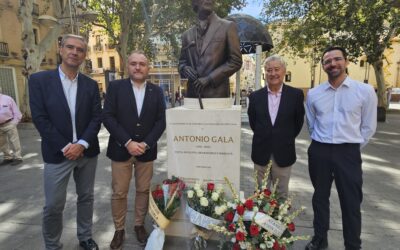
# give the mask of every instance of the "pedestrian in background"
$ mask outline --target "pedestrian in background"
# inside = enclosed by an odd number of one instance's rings
[[[21,149],[17,125],[21,121],[22,115],[17,105],[14,100],[10,96],[2,94],[2,89],[0,86],[0,149],[3,154],[3,160],[0,164],[0,166],[9,164],[14,166],[19,164],[23,162],[22,158]]]
[[[43,225],[42,229],[46,250],[63,249],[60,240],[63,228],[63,211],[65,206],[68,183],[72,173],[75,181],[77,200],[77,235],[80,247],[86,250],[99,249],[96,243],[92,238],[92,225],[95,175],[97,163],[97,157],[100,152],[98,138],[101,122],[101,108],[100,95],[97,82],[79,72],[79,68],[85,59],[87,50],[87,42],[83,37],[69,34],[63,36],[59,53],[63,62],[56,70],[44,71],[30,75],[29,84],[30,104],[33,122],[39,132],[42,139],[41,143],[44,166],[44,181],[45,203],[43,211]]]
[[[251,157],[254,163],[254,169],[258,172],[257,179],[260,186],[269,162],[272,161],[272,165],[271,172],[268,178],[268,188],[279,179],[278,188],[278,193],[282,199],[287,198],[289,189],[289,182],[292,166],[296,162],[295,139],[301,130],[304,122],[304,95],[302,90],[289,86],[284,83],[284,79],[286,72],[286,64],[283,59],[277,55],[269,56],[265,61],[264,66],[266,74],[266,87],[251,93],[249,97],[249,104],[248,113],[250,126],[254,133],[252,143],[252,150]]]
[[[163,91],[160,87],[146,80],[149,74],[149,62],[143,51],[133,51],[128,58],[128,67],[129,78],[111,82],[108,88],[103,113],[103,123],[110,134],[107,151],[107,156],[111,159],[112,181],[112,188],[113,192],[111,202],[112,214],[115,228],[115,232],[110,245],[110,249],[120,249],[125,239],[125,222],[128,209],[127,199],[132,173],[135,177],[136,194],[134,203],[135,211],[134,229],[139,243],[145,245],[147,241],[148,235],[144,226],[145,218],[148,211],[150,185],[153,174],[153,162],[157,157],[157,142],[166,128],[165,111],[165,101]]]
[[[362,189],[362,162],[360,150],[366,145],[375,132],[377,124],[377,97],[372,86],[353,80],[345,73],[349,62],[345,49],[338,47],[329,47],[323,52],[321,61],[323,69],[328,74],[328,81],[310,90],[307,96],[306,108],[307,122],[312,141],[308,150],[309,172],[314,191],[312,202],[314,213],[314,236],[304,249],[308,250],[325,249],[328,245],[327,233],[329,229],[330,214],[329,201],[331,186],[334,179],[339,197],[341,208],[345,250],[361,249],[361,213],[360,208],[363,196]]]

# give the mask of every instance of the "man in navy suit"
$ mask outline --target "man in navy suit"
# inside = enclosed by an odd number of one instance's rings
[[[252,152],[251,156],[254,163],[254,167],[258,172],[258,181],[260,186],[267,166],[270,160],[272,161],[272,167],[268,182],[269,186],[279,178],[278,189],[278,193],[282,198],[286,198],[288,194],[288,187],[291,170],[291,166],[295,163],[296,159],[295,144],[295,139],[301,130],[304,120],[304,96],[302,90],[294,88],[284,84],[284,79],[286,72],[286,65],[283,59],[277,55],[273,55],[265,60],[264,66],[266,74],[266,78],[267,86],[252,93],[249,97],[249,104],[248,113],[250,126],[254,133],[252,145]]]
[[[86,56],[87,44],[83,37],[74,35],[65,35],[61,40],[60,54],[62,61],[61,65],[55,70],[39,72],[31,75],[29,82],[30,105],[33,121],[42,139],[41,143],[44,166],[44,181],[45,203],[43,211],[43,225],[42,229],[46,249],[62,249],[60,239],[63,227],[63,212],[66,200],[68,182],[72,172],[76,184],[77,202],[77,236],[80,242],[80,246],[86,249],[99,249],[92,237],[93,195],[97,157],[100,151],[97,135],[99,131],[101,122],[101,105],[98,87],[95,81],[80,73],[79,69]]]
[[[148,236],[144,226],[144,222],[148,209],[150,185],[153,173],[153,162],[157,157],[157,142],[165,129],[166,124],[165,117],[165,103],[162,89],[158,86],[146,81],[149,71],[149,63],[143,51],[133,51],[128,58],[128,67],[129,78],[111,82],[108,88],[103,111],[103,122],[110,134],[107,152],[107,156],[111,159],[112,177],[112,212],[115,228],[115,234],[110,245],[110,249],[120,249],[124,241],[125,233],[125,220],[127,212],[127,198],[131,177],[134,170],[136,191],[135,204],[135,232],[138,240],[141,244],[145,244]]]

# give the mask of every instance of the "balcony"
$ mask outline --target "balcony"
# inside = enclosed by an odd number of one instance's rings
[[[93,51],[102,51],[102,45],[101,44],[97,44],[93,46]]]
[[[114,50],[115,49],[115,45],[113,44],[105,44],[105,48],[108,50]]]
[[[0,56],[9,56],[9,54],[8,43],[2,42],[0,42]]]

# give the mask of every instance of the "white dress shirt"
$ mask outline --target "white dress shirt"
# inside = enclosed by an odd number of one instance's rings
[[[310,90],[307,95],[306,110],[307,121],[310,135],[313,140],[324,143],[338,144],[347,143],[360,143],[361,147],[366,145],[375,132],[377,124],[377,97],[374,90],[370,85],[353,80],[347,77],[341,85],[336,89],[326,82],[317,87]]]
[[[133,88],[136,104],[137,108],[138,116],[140,116],[143,105],[144,98],[145,96],[146,82],[138,86],[139,85],[135,84],[131,79],[131,83]]]
[[[73,134],[73,143],[78,142],[76,143],[83,145],[86,149],[90,146],[89,145],[85,140],[79,139],[78,141],[76,130],[76,100],[78,84],[78,78],[79,72],[73,80],[70,80],[61,69],[61,67],[59,67],[59,74],[62,84],[63,89],[68,105],[70,111],[72,124]],[[61,150],[64,151],[65,147]]]

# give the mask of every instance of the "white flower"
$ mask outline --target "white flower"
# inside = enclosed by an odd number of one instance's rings
[[[233,209],[237,209],[236,208],[237,205],[235,203],[227,202],[227,206]]]
[[[200,200],[200,205],[204,207],[207,207],[209,204],[208,199],[204,197],[201,197]]]
[[[216,191],[219,193],[221,193],[224,189],[223,185],[219,183],[219,184],[216,185]]]
[[[265,190],[267,188],[266,185],[262,185],[264,186],[261,186],[261,190]]]
[[[226,205],[222,205],[220,206],[221,208],[222,213],[226,212],[227,210],[227,206]]]
[[[260,209],[256,206],[254,206],[253,209],[254,212],[258,212],[259,210]]]
[[[211,196],[211,197],[213,201],[217,201],[219,198],[219,194],[217,192],[213,192]]]
[[[240,243],[239,241],[240,248],[243,249],[247,249],[247,245],[246,242],[242,241]]]
[[[262,243],[259,245],[261,249],[266,249],[267,247],[267,245],[263,243]],[[272,246],[271,245],[271,247],[272,247]]]
[[[204,191],[200,189],[196,190],[196,195],[199,197],[203,197],[204,193]]]
[[[266,244],[267,242],[266,247],[268,248],[272,248],[274,244],[274,241],[267,241]]]
[[[189,199],[193,198],[194,192],[193,190],[189,190],[187,193],[187,195]]]
[[[214,209],[216,214],[219,215],[221,215],[223,213],[221,207],[220,206],[216,206]]]
[[[231,237],[231,242],[234,243],[236,242],[236,238],[234,236],[232,239]]]
[[[197,190],[196,191],[201,189],[201,184],[199,183],[195,183],[193,188],[195,189],[193,190]]]

